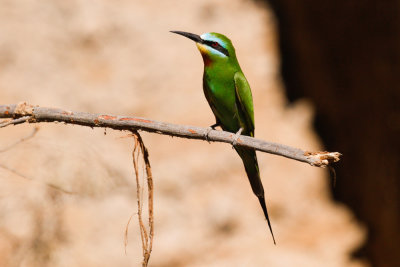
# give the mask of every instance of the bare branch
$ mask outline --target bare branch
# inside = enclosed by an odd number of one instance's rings
[[[160,122],[148,119],[136,117],[118,116],[80,112],[76,112],[54,108],[48,108],[29,105],[24,102],[14,105],[0,105],[0,118],[11,118],[16,119],[28,116],[29,118],[23,122],[33,123],[46,122],[63,122],[67,124],[73,124],[91,127],[111,128],[118,130],[126,130],[131,131],[140,130],[184,138],[195,139],[233,144],[234,140],[235,134],[229,132],[212,130],[210,131],[206,128]],[[337,152],[310,152],[280,144],[265,141],[247,136],[241,135],[237,140],[236,145],[251,148],[260,151],[285,157],[310,164],[310,165],[320,167],[325,167],[340,160],[341,154]]]

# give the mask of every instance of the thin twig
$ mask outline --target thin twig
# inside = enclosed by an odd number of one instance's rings
[[[2,164],[0,164],[0,168],[4,169],[8,171],[21,178],[25,179],[29,181],[35,181],[34,179],[27,176],[21,173],[14,169],[9,167]],[[75,195],[77,193],[70,191],[66,190],[56,185],[45,182],[43,184],[48,187],[54,190],[60,191],[60,192],[71,195]]]
[[[127,254],[126,247],[127,249],[128,241],[128,231],[131,220],[133,216],[134,215],[137,213],[133,213],[130,217],[128,221],[125,229],[124,240],[124,245],[125,255]]]
[[[178,137],[233,144],[235,137],[234,133],[223,131],[211,130],[204,128],[160,122],[148,119],[136,117],[118,116],[86,113],[84,112],[75,112],[54,108],[48,108],[29,105],[23,101],[22,103],[10,105],[0,105],[0,118],[16,118],[30,116],[29,123],[50,122],[63,122],[67,124],[73,124],[92,127],[113,128],[111,129],[134,131],[140,130]],[[265,141],[247,136],[241,135],[238,139],[236,145],[251,148],[260,151],[285,157],[310,164],[310,165],[320,167],[325,167],[340,160],[341,154],[337,152],[310,152],[280,144]]]
[[[147,238],[147,232],[143,222],[142,215],[141,187],[140,184],[138,166],[138,155],[140,151],[139,143],[137,138],[135,138],[135,144],[134,149],[132,155],[135,174],[137,187],[137,197],[138,215],[138,219],[140,227],[140,231],[142,243],[143,255],[144,257],[146,252],[148,239]],[[136,151],[139,150],[138,154]]]
[[[30,134],[25,137],[22,138],[16,142],[4,148],[0,149],[0,153],[4,152],[27,140],[33,138],[35,136],[39,129],[39,127],[34,127],[34,128]]]
[[[134,144],[134,148],[132,152],[132,160],[134,168],[137,187],[136,191],[137,195],[137,199],[138,219],[139,223],[142,246],[143,257],[142,266],[144,267],[148,266],[149,261],[152,249],[154,232],[153,203],[153,183],[150,164],[148,156],[148,152],[139,133],[135,131],[132,131],[135,142]],[[144,187],[140,187],[139,170],[139,155],[142,154],[143,159],[146,170],[147,185],[148,199],[148,221],[149,219],[148,232],[143,220],[142,214],[143,206],[143,199],[142,201]],[[128,221],[125,231],[125,254],[128,241],[128,230],[131,219],[133,215],[132,214]]]
[[[149,237],[147,245],[147,250],[145,255],[144,262],[147,263],[143,265],[143,267],[147,266],[151,254],[153,242],[154,232],[154,225],[153,202],[153,182],[150,162],[149,159],[149,154],[147,149],[144,144],[143,140],[138,132],[135,133],[137,139],[138,139],[143,157],[144,163],[145,163],[148,192],[148,209]]]
[[[33,179],[26,176],[22,174],[14,169],[0,163],[0,168],[4,169],[10,172],[19,177],[27,180],[32,181]]]
[[[15,125],[23,123],[29,120],[32,116],[23,116],[25,117],[21,117],[17,119],[15,119],[8,121],[5,122],[0,124],[0,128],[1,128],[11,125]]]
[[[336,187],[336,172],[333,166],[329,165],[327,167],[329,171],[330,177],[332,178],[333,182],[333,187]]]

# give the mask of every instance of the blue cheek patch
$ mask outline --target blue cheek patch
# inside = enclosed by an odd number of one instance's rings
[[[226,55],[219,51],[215,49],[211,48],[208,50],[210,53],[210,54],[220,57],[227,57]]]

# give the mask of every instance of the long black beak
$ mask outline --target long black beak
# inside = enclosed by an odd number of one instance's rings
[[[170,32],[184,36],[198,43],[202,43],[203,41],[200,36],[195,34],[181,31],[170,31]]]

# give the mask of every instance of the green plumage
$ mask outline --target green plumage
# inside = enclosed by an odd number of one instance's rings
[[[220,126],[223,130],[235,133],[242,129],[242,135],[254,136],[254,128],[255,130],[253,103],[251,91],[250,87],[240,67],[236,57],[235,50],[231,42],[226,36],[216,33],[207,33],[200,36],[183,32],[173,32],[189,38],[195,41],[203,57],[204,63],[203,87],[205,96],[216,118],[216,124]],[[234,147],[244,163],[246,173],[250,182],[252,190],[258,198],[261,205],[273,238],[274,238],[264,198],[264,191],[259,172],[259,168],[255,150],[238,147]]]

